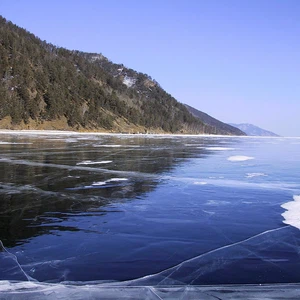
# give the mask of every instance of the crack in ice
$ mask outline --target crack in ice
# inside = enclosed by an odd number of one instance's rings
[[[28,275],[23,269],[18,260],[16,255],[15,255],[7,250],[4,246],[1,240],[0,241],[0,250],[1,250],[7,253],[16,263],[20,269],[21,271],[27,279],[28,281],[33,282],[31,281],[37,282],[37,280]]]
[[[24,165],[42,167],[54,168],[70,170],[90,171],[94,172],[99,173],[122,174],[123,176],[124,174],[133,176],[138,177],[142,176],[147,177],[151,177],[156,178],[155,176],[147,173],[140,172],[126,171],[112,170],[100,168],[85,167],[75,166],[64,165],[48,163],[42,163],[23,160],[12,159],[8,158],[0,158],[0,162],[11,163],[11,164],[20,165]]]
[[[131,281],[129,281],[133,283],[137,281],[144,280],[152,279],[158,276],[164,276],[165,271],[166,272],[171,271],[171,273],[162,279],[156,284],[157,286],[164,282],[166,279],[171,278],[172,275],[181,268],[184,264],[192,262],[198,259],[209,255],[210,254],[229,248],[235,246],[239,245],[251,240],[269,233],[285,229],[286,228],[291,227],[289,226],[283,226],[285,227],[281,227],[273,229],[267,230],[258,234],[252,236],[240,241],[220,247],[209,251],[192,258],[184,261],[177,265],[164,270],[157,273],[138,278]],[[189,285],[191,285],[203,274],[199,274],[196,278],[195,277]]]

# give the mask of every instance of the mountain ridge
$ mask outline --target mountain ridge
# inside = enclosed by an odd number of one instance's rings
[[[248,123],[243,123],[237,124],[233,123],[229,123],[230,125],[239,129],[245,132],[247,135],[252,136],[270,136],[277,137],[280,136],[270,131],[264,129],[252,124]]]
[[[139,132],[168,133],[219,134],[233,134],[205,124],[198,118],[194,117],[185,106],[169,94],[154,80],[150,76],[126,67],[122,64],[114,64],[101,54],[84,52],[57,47],[51,44],[41,40],[31,33],[17,26],[0,16],[0,127],[8,129],[59,129],[66,130],[120,132],[134,133]]]
[[[217,127],[221,133],[224,132],[229,132],[233,135],[245,135],[245,134],[242,130],[235,127],[231,125],[218,120],[211,116],[186,104],[185,105],[191,114],[200,119],[206,124],[213,127]]]

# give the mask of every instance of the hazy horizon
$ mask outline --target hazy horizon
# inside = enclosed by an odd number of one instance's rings
[[[72,50],[101,53],[115,63],[122,63],[127,67],[146,73],[159,82],[162,87],[179,101],[192,106],[226,123],[250,123],[283,136],[300,136],[300,121],[298,117],[300,89],[298,81],[298,72],[300,68],[300,54],[298,50],[300,29],[300,2],[292,0],[277,2],[268,0],[243,2],[230,0],[225,2],[214,0],[209,2],[192,0],[187,3],[180,1],[158,1],[142,2],[134,0],[125,2],[119,0],[111,1],[89,1],[87,5],[84,1],[56,1],[46,2],[31,0],[25,2],[2,0],[0,4],[0,13],[3,17],[48,42]]]

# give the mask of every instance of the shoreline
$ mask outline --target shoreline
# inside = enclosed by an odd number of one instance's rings
[[[71,135],[99,135],[99,136],[103,135],[107,136],[111,135],[120,136],[118,135],[127,136],[125,135],[132,136],[162,136],[169,137],[167,136],[174,137],[211,137],[234,138],[260,138],[264,139],[267,138],[274,139],[287,138],[291,138],[299,139],[300,137],[294,136],[296,137],[290,136],[285,137],[263,136],[248,136],[226,135],[204,134],[187,134],[179,133],[181,134],[163,133],[130,133],[114,132],[80,131],[58,130],[25,130],[15,129],[17,130],[9,129],[0,129],[0,135],[6,135],[4,134],[15,135],[66,135],[64,136]]]

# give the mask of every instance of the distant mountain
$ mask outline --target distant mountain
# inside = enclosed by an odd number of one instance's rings
[[[200,119],[203,123],[216,129],[217,132],[221,134],[238,135],[247,135],[243,131],[235,127],[228,124],[222,122],[214,118],[209,115],[190,106],[186,104],[185,105],[186,107],[191,114],[196,117]]]
[[[275,136],[273,137],[279,136],[279,135],[256,126],[251,124],[245,123],[240,124],[236,124],[230,123],[230,125],[235,127],[241,130],[250,136]]]
[[[169,94],[153,79],[149,75],[138,72],[122,65],[113,63],[101,54],[67,50],[41,40],[27,31],[13,24],[0,16],[0,128],[13,129],[57,129],[68,130],[143,133],[151,132],[155,133],[232,134],[231,130],[227,131],[217,125],[210,125],[192,115],[186,107]]]

